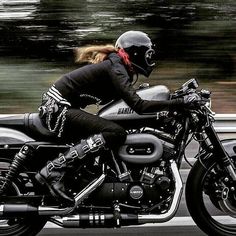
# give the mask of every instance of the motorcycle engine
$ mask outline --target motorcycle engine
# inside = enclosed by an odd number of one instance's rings
[[[170,198],[174,191],[174,182],[172,174],[169,168],[163,160],[159,166],[153,167],[150,166],[141,168],[136,166],[132,168],[128,165],[130,177],[121,181],[114,181],[114,178],[111,176],[108,177],[107,182],[104,183],[97,189],[92,193],[87,203],[99,206],[111,206],[115,202],[136,207],[141,207],[145,209],[156,206],[159,207],[158,210],[161,211],[169,206],[169,202]]]
[[[135,134],[129,134],[125,143],[118,151],[116,155],[117,162],[114,168],[120,167],[120,171],[114,171],[112,167],[107,170],[107,174],[106,181],[92,193],[85,203],[87,205],[104,206],[109,207],[115,202],[123,203],[122,204],[145,209],[150,208],[154,208],[160,212],[168,208],[170,199],[174,191],[174,182],[171,170],[167,160],[173,158],[174,150],[172,144],[163,141],[154,134],[146,133],[139,133]],[[83,168],[83,171],[88,171],[91,167],[87,168]],[[89,176],[84,173],[82,176]],[[81,185],[81,179],[79,185]]]
[[[142,181],[124,182],[106,182],[92,193],[90,197],[86,200],[85,204],[90,205],[99,206],[103,206],[107,207],[111,206],[116,202],[128,206],[132,206],[137,208],[148,209],[153,208],[157,212],[161,212],[169,207],[171,197],[174,191],[174,182],[172,176],[165,173],[159,171],[159,168],[156,168],[151,171],[156,171],[161,173],[149,173],[143,170],[143,172],[141,175]],[[130,211],[130,208],[126,209]]]

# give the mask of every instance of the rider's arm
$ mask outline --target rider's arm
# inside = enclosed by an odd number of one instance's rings
[[[183,105],[183,101],[182,99],[178,99],[162,101],[151,101],[142,99],[136,92],[131,83],[130,78],[124,66],[121,61],[116,61],[115,63],[113,62],[111,67],[110,74],[112,81],[113,84],[116,90],[116,91],[119,95],[127,104],[129,106],[136,112],[140,114],[143,113],[150,113],[159,111],[164,110],[168,110],[173,107],[177,108],[182,106]]]

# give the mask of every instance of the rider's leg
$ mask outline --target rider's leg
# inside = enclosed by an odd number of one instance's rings
[[[53,196],[59,197],[69,203],[73,203],[75,201],[69,197],[65,192],[64,181],[64,176],[67,170],[73,168],[74,162],[78,163],[78,160],[82,160],[87,155],[98,151],[105,146],[105,141],[102,135],[98,134],[99,135],[94,135],[90,137],[86,140],[83,140],[78,144],[70,148],[64,155],[60,153],[59,157],[47,163],[47,165],[35,176],[38,181],[42,184],[46,184],[50,191]]]
[[[65,129],[65,135],[76,138],[79,134],[83,136],[90,135],[90,137],[82,141],[76,145],[70,148],[64,155],[62,154],[57,158],[50,162],[36,175],[36,179],[41,183],[46,185],[49,189],[53,196],[58,197],[63,200],[70,204],[74,202],[74,200],[66,194],[65,190],[64,181],[64,177],[67,170],[72,168],[75,165],[79,165],[79,160],[85,159],[90,153],[90,157],[94,156],[95,158],[97,152],[105,147],[109,148],[113,148],[114,146],[118,146],[125,141],[126,135],[125,131],[123,128],[112,122],[90,114],[80,110],[73,110],[68,112],[68,117]],[[93,134],[95,131],[97,134]]]

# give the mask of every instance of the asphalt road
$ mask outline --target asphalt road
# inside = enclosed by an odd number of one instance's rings
[[[40,236],[53,236],[57,235],[64,236],[73,236],[77,235],[82,236],[116,236],[123,236],[123,235],[127,236],[131,235],[140,236],[155,236],[159,235],[172,236],[202,236],[207,235],[203,233],[195,226],[186,226],[162,227],[164,226],[159,227],[155,226],[156,227],[134,227],[115,229],[60,229],[43,229],[39,235]]]

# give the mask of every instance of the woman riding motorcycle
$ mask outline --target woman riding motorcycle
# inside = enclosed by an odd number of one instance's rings
[[[77,53],[78,55],[77,62],[89,62],[89,64],[64,75],[52,85],[49,89],[43,96],[42,104],[39,109],[41,118],[51,132],[55,133],[60,137],[69,137],[75,140],[83,138],[80,142],[70,148],[65,154],[61,154],[55,159],[47,164],[35,177],[41,184],[45,184],[49,189],[52,195],[65,203],[73,204],[74,200],[66,193],[64,182],[66,172],[79,162],[78,161],[92,155],[105,148],[114,148],[120,146],[126,140],[126,131],[120,126],[113,122],[87,112],[81,109],[90,104],[104,104],[116,99],[123,99],[129,107],[139,114],[171,109],[173,107],[178,108],[184,105],[187,106],[197,99],[188,96],[184,99],[179,99],[164,101],[149,101],[141,99],[137,94],[132,85],[134,75],[141,74],[148,77],[152,71],[155,65],[153,60],[155,53],[152,42],[146,33],[139,31],[129,31],[122,34],[117,40],[114,47],[110,45],[102,46],[94,46],[78,49]]]

